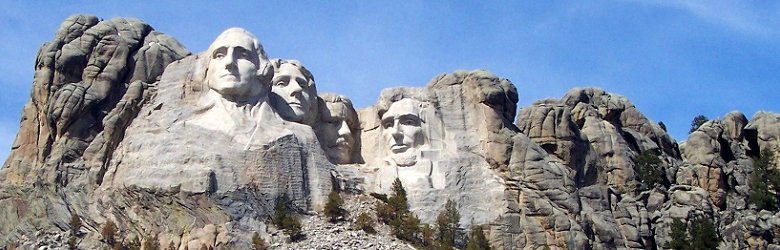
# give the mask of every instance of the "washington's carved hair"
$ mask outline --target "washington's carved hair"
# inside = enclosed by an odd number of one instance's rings
[[[241,33],[251,38],[253,48],[256,53],[258,58],[257,67],[258,69],[256,75],[260,81],[260,83],[267,87],[270,87],[270,82],[273,76],[273,71],[265,51],[257,37],[245,29],[233,27],[222,32],[214,41],[217,41],[232,33]],[[214,50],[217,49],[216,45],[213,41],[201,60],[203,66],[203,72],[197,76],[207,85],[208,66],[211,60]]]
[[[257,37],[248,31],[242,28],[233,27],[226,30],[221,33],[214,41],[216,41],[223,38],[229,34],[235,32],[242,33],[246,35],[252,39],[253,48],[257,53],[258,57],[261,62],[260,63],[264,62],[268,62],[269,60],[264,49],[262,45],[259,41]],[[209,57],[215,48],[213,42],[208,49]]]

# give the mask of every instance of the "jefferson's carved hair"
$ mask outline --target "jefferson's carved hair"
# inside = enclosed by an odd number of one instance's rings
[[[282,64],[290,64],[294,66],[303,74],[307,81],[309,88],[315,87],[315,80],[313,74],[305,67],[303,65],[300,61],[296,60],[271,59],[270,63],[274,70],[274,73],[278,73],[280,71]]]

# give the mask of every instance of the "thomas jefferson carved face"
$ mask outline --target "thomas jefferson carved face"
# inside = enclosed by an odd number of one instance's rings
[[[381,119],[383,130],[383,136],[390,151],[390,157],[394,159],[398,165],[405,165],[401,163],[414,164],[419,147],[425,145],[425,135],[422,126],[423,121],[420,117],[420,102],[409,98],[405,98],[392,104],[386,112],[382,115]]]
[[[298,61],[283,61],[274,61],[275,71],[272,83],[272,91],[275,95],[274,104],[281,116],[286,120],[311,125],[316,115],[317,94],[312,75]]]
[[[206,80],[210,88],[223,96],[223,98],[233,101],[242,101],[256,97],[267,92],[267,87],[262,85],[258,72],[267,59],[261,58],[262,52],[262,48],[256,37],[247,31],[239,28],[231,28],[220,34],[210,46],[208,51],[209,63],[206,75]]]
[[[350,102],[343,97],[332,100],[326,100],[319,105],[325,104],[321,107],[320,118],[320,122],[315,128],[319,136],[320,142],[325,150],[328,157],[333,163],[344,164],[351,163],[352,159],[352,155],[357,145],[354,130],[356,130],[358,121],[357,116]]]

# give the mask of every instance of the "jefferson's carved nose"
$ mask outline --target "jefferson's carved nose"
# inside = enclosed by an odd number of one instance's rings
[[[292,81],[289,83],[291,90],[291,96],[295,96],[296,94],[301,93],[303,89],[301,87],[296,81]]]

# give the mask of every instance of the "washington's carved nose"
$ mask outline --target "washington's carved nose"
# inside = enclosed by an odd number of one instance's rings
[[[230,70],[234,70],[237,69],[237,65],[236,65],[235,61],[231,60],[225,63],[227,64],[225,65],[226,69]]]

